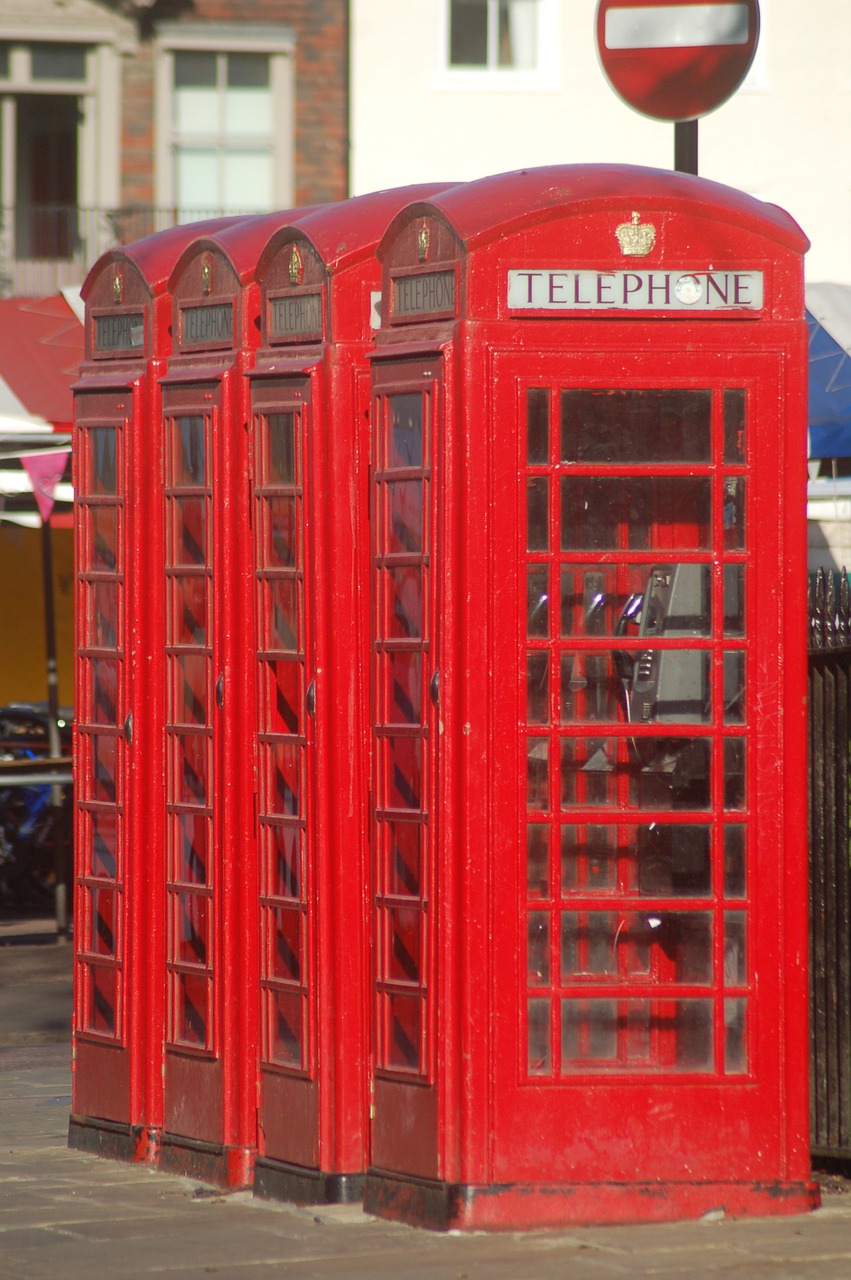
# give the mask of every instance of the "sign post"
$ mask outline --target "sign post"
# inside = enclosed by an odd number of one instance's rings
[[[615,93],[636,110],[655,119],[672,121],[675,125],[675,169],[697,173],[697,119],[722,105],[739,88],[752,63],[759,35],[759,0],[599,0],[596,22],[596,40],[601,66]]]

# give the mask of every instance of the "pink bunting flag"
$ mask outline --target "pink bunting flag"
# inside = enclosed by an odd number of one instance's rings
[[[31,455],[21,457],[21,462],[33,485],[33,491],[43,522],[48,520],[55,501],[55,490],[64,473],[70,450]]]

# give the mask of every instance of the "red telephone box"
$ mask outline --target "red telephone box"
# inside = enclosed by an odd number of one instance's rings
[[[73,1107],[69,1133],[70,1145],[126,1158],[155,1159],[162,1122],[162,966],[159,962],[162,922],[150,889],[156,879],[162,832],[157,805],[150,803],[161,784],[158,750],[162,724],[161,667],[150,659],[161,647],[162,612],[151,607],[152,567],[161,552],[159,406],[158,380],[170,350],[170,302],[164,289],[177,256],[202,228],[176,228],[101,257],[82,288],[86,304],[85,361],[75,390],[74,466],[77,495],[76,572],[76,889]],[[235,220],[203,224],[209,232]],[[144,556],[134,549],[144,541]]]
[[[523,171],[457,187],[400,212],[382,242],[384,317],[373,360],[372,565],[372,879],[374,1112],[366,1208],[423,1225],[494,1228],[691,1217],[720,1206],[731,1213],[797,1213],[817,1202],[809,1177],[807,1082],[805,727],[805,333],[802,286],[803,234],[786,214],[712,182],[649,170],[592,166]]]
[[[251,374],[252,489],[258,698],[257,723],[261,1019],[258,1157],[254,1185],[258,1195],[307,1201],[346,1201],[361,1196],[365,1171],[368,1094],[367,838],[368,758],[368,578],[369,350],[373,341],[381,273],[373,252],[389,221],[406,203],[440,189],[434,185],[360,197],[318,210],[274,235],[260,257],[257,276],[262,288],[262,346]]]

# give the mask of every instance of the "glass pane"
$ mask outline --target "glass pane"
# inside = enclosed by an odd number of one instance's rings
[[[724,636],[741,636],[745,634],[745,581],[744,564],[725,564],[723,568],[723,592]]]
[[[635,828],[638,892],[645,896],[670,897],[705,897],[711,893],[711,828],[701,825],[652,824]]]
[[[641,1000],[581,999],[562,1000],[561,1024],[563,1071],[603,1069],[634,1070],[644,1072],[709,1071],[713,1065],[712,1002],[708,1000],[658,1001]]]
[[[276,990],[268,992],[267,1018],[268,1056],[270,1061],[298,1069],[303,1066],[303,1043],[304,1033],[303,998],[300,993]]]
[[[199,1048],[206,1047],[208,1019],[208,1006],[209,982],[203,974],[184,973],[175,975],[176,990],[175,995],[175,1041]]]
[[[387,878],[387,892],[396,895],[418,897],[422,894],[422,851],[423,829],[419,822],[394,820],[396,821],[382,823],[386,854]]]
[[[724,981],[726,986],[744,986],[747,981],[747,959],[746,936],[747,914],[743,911],[727,911],[724,915],[725,938],[724,947]]]
[[[55,44],[38,42],[30,45],[31,73],[34,81],[63,80],[84,81],[86,77],[86,58],[89,48],[82,44]]]
[[[266,779],[265,812],[282,816],[297,817],[300,813],[300,798],[301,794],[300,773],[301,749],[298,743],[274,743],[262,749],[267,759],[268,775]]]
[[[423,537],[424,508],[423,504],[424,484],[421,480],[388,481],[384,486],[386,495],[386,525],[384,541],[386,554],[421,554],[424,548]]]
[[[450,9],[450,38],[449,61],[451,66],[478,66],[482,67],[487,65],[487,45],[488,13],[487,0],[451,0]]]
[[[227,57],[227,84],[229,88],[250,88],[254,89],[267,88],[270,83],[270,63],[269,56],[251,53],[229,53]]]
[[[651,550],[663,543],[682,550],[705,550],[711,546],[711,483],[708,478],[663,476],[597,477],[563,476],[561,480],[562,511],[561,532],[561,549],[587,551],[624,549]]]
[[[724,462],[728,464],[744,464],[746,456],[745,424],[746,420],[746,391],[726,389],[723,394],[724,430]]]
[[[387,998],[389,1018],[389,1031],[386,1049],[386,1067],[406,1071],[420,1071],[421,1037],[421,998],[416,995],[391,994]]]
[[[528,1046],[527,1065],[529,1075],[546,1075],[551,1072],[552,1066],[550,1018],[551,1001],[545,998],[535,997],[527,1000]]]
[[[176,419],[174,423],[174,441],[172,461],[172,483],[176,486],[202,487],[207,483],[206,456],[206,442],[205,419],[201,416],[187,416]]]
[[[175,879],[188,885],[204,886],[209,883],[208,868],[209,820],[205,814],[193,813],[182,813],[175,815],[176,833],[175,847],[177,852],[178,862]]]
[[[411,906],[402,908],[387,908],[385,914],[388,933],[388,944],[385,959],[385,979],[389,981],[414,983],[419,984],[422,980],[420,957],[421,951],[421,910],[417,907]]]
[[[117,581],[100,581],[90,582],[90,618],[89,641],[95,647],[111,650],[116,648],[118,644],[119,604],[119,589]]]
[[[116,955],[116,935],[118,896],[114,889],[94,887],[91,891],[91,935],[88,942],[88,950],[101,955],[112,956]]]
[[[202,965],[206,964],[208,953],[210,903],[207,897],[197,893],[182,893],[174,896],[178,914],[178,925],[175,951],[177,959],[182,962]]]
[[[563,982],[581,975],[618,975],[617,945],[624,933],[624,922],[614,912],[561,912],[561,976]],[[642,967],[642,973],[646,968],[646,962]]]
[[[294,823],[277,825],[265,824],[263,828],[268,870],[268,891],[271,896],[296,900],[302,900],[301,842],[302,838],[300,827]]]
[[[743,738],[725,739],[724,746],[724,808],[730,810],[738,810],[745,808],[746,794],[745,769],[746,755],[746,744]]]
[[[117,431],[113,428],[94,428],[87,431],[89,441],[87,487],[89,493],[93,495],[113,495],[118,492],[117,459]]]
[[[708,809],[710,800],[710,745],[707,739],[641,737],[629,742],[616,739],[564,739],[561,744],[561,804],[563,809],[578,807],[621,807],[657,809]]]
[[[272,206],[273,187],[272,180],[272,154],[268,148],[249,150],[245,149],[225,151],[222,156],[223,174],[223,189],[220,203],[223,212],[265,212]],[[262,114],[269,115],[268,109]]]
[[[92,842],[91,875],[112,879],[116,877],[118,858],[118,817],[114,810],[94,812],[90,814]]]
[[[724,890],[726,898],[744,898],[746,894],[746,827],[739,825],[726,825],[724,831]]]
[[[529,913],[527,920],[527,984],[531,986],[547,986],[550,982],[550,918],[548,912],[536,911]]]
[[[177,206],[182,211],[206,212],[218,209],[219,204],[217,155],[214,148],[181,145],[174,148],[175,184]],[[199,103],[192,113],[200,118],[211,118],[209,109]],[[213,98],[212,106],[216,105]]]
[[[422,780],[423,743],[420,737],[396,737],[386,739],[386,762],[387,772],[386,787],[387,807],[394,809],[420,810],[422,803]]]
[[[299,501],[296,495],[266,498],[263,503],[268,524],[266,547],[266,564],[262,567],[275,568],[290,568],[299,564],[299,528],[298,523]]]
[[[299,479],[297,462],[294,413],[271,414],[265,419],[266,429],[266,444],[264,484],[288,486],[297,484]]]
[[[545,652],[535,652],[527,654],[527,724],[545,724],[549,722],[549,654]]]
[[[561,829],[561,893],[579,892],[584,894],[600,892],[609,893],[615,888],[617,879],[617,828],[612,826],[593,825],[583,826],[563,825]]]
[[[724,482],[724,503],[723,507],[724,545],[725,550],[743,550],[746,542],[745,527],[745,511],[746,481],[742,478],[726,478]]]
[[[498,0],[498,40],[497,61],[499,66],[520,69],[534,69],[537,64],[537,28],[538,0]]]
[[[269,969],[270,974],[278,979],[298,983],[302,981],[302,913],[299,909],[278,908],[268,914],[273,922],[272,935],[272,952]]]
[[[618,1050],[618,1001],[597,999],[593,1000],[563,1000],[561,1007],[561,1024],[562,1056],[565,1061],[581,1059],[586,1061],[610,1063],[616,1061]]]
[[[172,722],[177,724],[204,725],[207,721],[209,661],[205,655],[183,654],[173,663],[173,670],[175,683]]]
[[[549,483],[547,477],[534,477],[527,480],[527,549],[531,551],[547,550],[549,542]]]
[[[725,998],[724,1003],[724,1069],[727,1074],[744,1074],[748,1071],[747,1054],[747,1000],[743,998]]]
[[[626,655],[602,652],[574,653],[561,653],[559,690],[561,723],[588,721],[599,722],[624,720],[630,683],[623,680],[630,660],[624,661]]]
[[[257,54],[232,54],[227,55],[227,87],[224,106],[224,129],[227,136],[255,135],[270,135],[272,130],[272,97],[270,89],[270,69],[268,56]]]
[[[175,645],[185,645],[204,646],[207,642],[207,615],[208,583],[207,576],[198,574],[182,575],[173,580],[172,588],[175,617],[171,620],[171,629]]]
[[[424,452],[423,396],[418,393],[406,393],[389,397],[389,415],[386,469],[422,468]]]
[[[118,564],[118,508],[113,506],[90,508],[90,525],[91,545],[89,551],[89,564],[94,571],[115,572]]]
[[[264,705],[265,718],[262,727],[264,733],[295,735],[301,733],[302,711],[304,704],[304,695],[302,691],[302,665],[298,660],[284,661],[264,663],[264,672],[267,696]]]
[[[423,634],[423,576],[420,566],[406,566],[384,570],[383,578],[387,585],[386,613],[384,630],[385,638],[389,640],[419,639]]]
[[[626,688],[629,720],[638,724],[662,723],[669,724],[688,724],[707,723],[712,719],[710,675],[711,655],[707,650],[645,650],[635,655],[634,663],[627,659],[624,666],[628,673]]]
[[[301,583],[295,578],[268,579],[265,585],[265,621],[267,633],[264,641],[269,649],[295,653],[299,652],[301,612],[300,605]]]
[[[547,637],[549,632],[549,572],[546,567],[534,566],[527,569],[527,636],[532,637]]]
[[[711,459],[711,392],[707,390],[600,390],[565,390],[561,394],[561,457],[564,462],[588,464],[708,463]]]
[[[117,973],[115,969],[96,966],[84,966],[87,971],[86,1008],[86,1030],[107,1035],[114,1035],[116,1031],[117,987]]]
[[[179,498],[173,500],[173,515],[175,526],[172,542],[172,563],[176,566],[205,566],[208,561],[208,546],[207,539],[208,529],[207,500],[204,496],[197,498]]]
[[[549,741],[545,738],[528,738],[527,743],[527,808],[532,809],[545,810],[549,809]]]
[[[92,723],[103,725],[116,725],[118,710],[119,662],[111,659],[97,658],[90,661],[91,679],[91,717]]]
[[[216,57],[215,53],[180,51],[174,53],[173,127],[176,134],[187,135],[217,134],[219,129],[218,106],[216,87]]]
[[[549,414],[550,394],[548,388],[530,388],[527,392],[527,462],[532,465],[549,463]]]
[[[743,651],[729,651],[724,653],[723,660],[724,723],[743,724],[746,718],[746,697],[745,678],[746,656]]]
[[[530,823],[527,828],[527,848],[526,852],[527,874],[527,897],[532,898],[549,898],[549,825]]]
[[[419,724],[423,718],[422,699],[422,652],[418,650],[386,652],[379,661],[385,675],[384,706],[382,720],[384,724]]]
[[[175,744],[177,755],[177,765],[176,778],[178,793],[178,802],[197,805],[205,805],[207,801],[208,759],[208,738],[202,734],[184,734],[175,737]]]

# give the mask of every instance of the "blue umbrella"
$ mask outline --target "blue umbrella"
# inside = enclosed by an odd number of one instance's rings
[[[815,284],[807,286],[807,321],[809,329],[809,457],[814,458],[851,457],[851,312],[851,287],[837,284]]]

